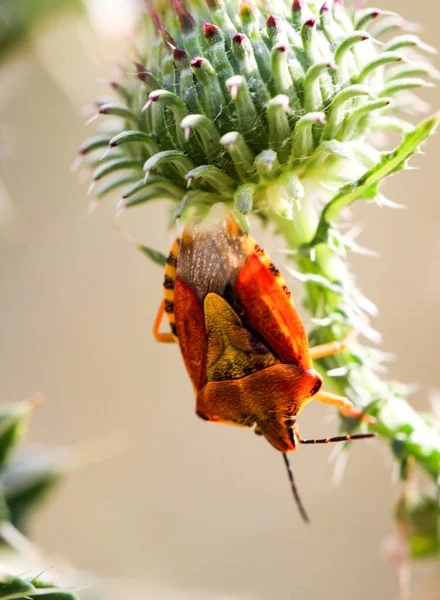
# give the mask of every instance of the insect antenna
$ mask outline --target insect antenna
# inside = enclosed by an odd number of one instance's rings
[[[297,488],[295,482],[292,469],[288,458],[286,453],[282,453],[284,461],[287,471],[293,495],[297,505],[299,511],[304,522],[309,523],[310,521],[301,499]]]
[[[364,439],[376,437],[376,433],[359,433],[361,434],[345,435],[337,436],[329,438],[313,439],[299,439],[301,444],[321,444],[341,442],[360,439]]]

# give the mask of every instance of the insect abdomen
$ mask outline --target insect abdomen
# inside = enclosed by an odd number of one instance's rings
[[[176,238],[171,248],[166,264],[163,286],[164,290],[164,296],[165,310],[170,326],[171,331],[177,341],[174,308],[174,294],[175,282],[180,244],[180,238]]]

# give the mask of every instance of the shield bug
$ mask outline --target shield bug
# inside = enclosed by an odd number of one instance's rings
[[[197,414],[204,420],[255,428],[255,433],[264,436],[283,456],[294,496],[304,521],[308,518],[298,494],[287,455],[298,444],[317,444],[373,437],[371,433],[347,435],[321,439],[302,439],[295,418],[311,399],[338,407],[343,414],[368,420],[348,399],[322,390],[322,378],[313,367],[312,361],[342,351],[356,335],[354,331],[345,339],[310,348],[305,328],[295,308],[291,294],[280,273],[263,249],[242,228],[230,212],[226,211],[218,221],[191,219],[185,227],[181,238],[176,239],[167,260],[164,282],[164,297],[153,328],[156,339],[161,342],[177,342],[194,388]],[[170,334],[158,332],[165,311],[171,328]]]

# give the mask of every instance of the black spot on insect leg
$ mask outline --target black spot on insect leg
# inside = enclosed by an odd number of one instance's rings
[[[175,323],[171,323],[170,326],[172,334],[176,337],[177,337],[177,331]]]

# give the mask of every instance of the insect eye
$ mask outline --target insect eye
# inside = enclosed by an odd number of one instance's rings
[[[285,419],[284,423],[286,426],[287,427],[293,427],[294,424],[295,426],[296,420],[295,418]]]

